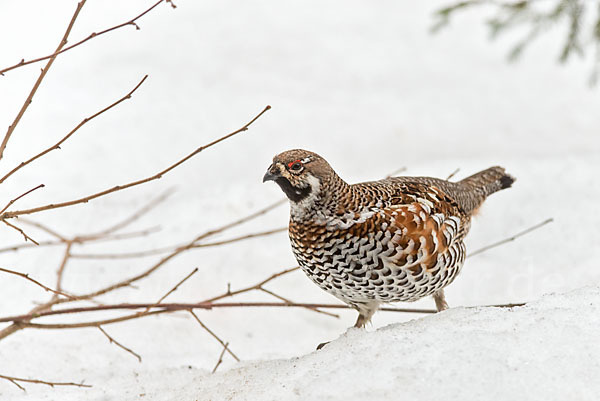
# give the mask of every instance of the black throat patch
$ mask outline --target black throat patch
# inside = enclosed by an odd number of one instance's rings
[[[299,188],[293,187],[287,179],[283,177],[278,177],[275,181],[280,187],[289,199],[294,202],[299,202],[306,198],[311,192],[312,189],[309,185],[305,188]]]

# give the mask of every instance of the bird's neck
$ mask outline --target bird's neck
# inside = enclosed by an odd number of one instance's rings
[[[298,222],[308,222],[314,224],[325,224],[333,218],[335,218],[340,209],[343,209],[346,200],[351,193],[351,187],[335,173],[328,178],[313,185],[313,189],[307,197],[298,202],[290,201],[291,220]]]

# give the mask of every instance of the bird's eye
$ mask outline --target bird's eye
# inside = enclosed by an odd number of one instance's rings
[[[296,161],[289,163],[289,166],[290,170],[296,171],[300,171],[302,168],[303,167],[301,162],[300,160],[296,160]]]

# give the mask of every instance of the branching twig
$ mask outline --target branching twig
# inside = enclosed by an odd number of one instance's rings
[[[249,215],[215,229],[211,230],[199,235],[187,244],[175,250],[163,258],[145,271],[135,276],[90,293],[78,296],[81,299],[91,298],[108,293],[120,288],[128,286],[135,282],[147,277],[166,263],[180,254],[194,246],[199,241],[203,239],[239,225],[262,215],[282,204],[283,200],[277,202]]]
[[[39,245],[39,243],[29,236],[20,228],[16,226],[5,220],[2,221],[5,223],[5,224],[19,232],[24,237],[25,241],[30,241],[36,245]]]
[[[164,0],[160,0],[137,16],[125,22],[99,32],[94,32],[92,33],[84,39],[64,48],[59,47],[53,54],[35,59],[25,61],[24,59],[12,66],[0,70],[0,75],[17,68],[42,61],[51,58],[55,58],[59,55],[80,45],[92,39],[100,36],[104,34],[129,25],[134,26],[139,31],[139,27],[135,22],[160,4]]]
[[[118,342],[113,338],[99,325],[98,324],[98,329],[106,336],[110,343],[113,343],[117,346],[136,357],[141,364],[142,360],[142,359],[140,355],[136,353],[131,349],[125,346]]]
[[[232,292],[228,285],[227,291],[223,294],[208,299],[203,302],[209,303],[229,297],[230,297],[254,290],[257,290],[262,287],[269,282],[277,278],[292,272],[299,270],[299,267],[293,267],[276,273],[272,275],[258,283],[254,285],[246,287],[242,289],[238,290]]]
[[[84,253],[71,254],[71,258],[90,259],[118,259],[137,258],[159,254],[163,254],[167,252],[171,252],[184,245],[179,243],[179,245],[137,252],[117,253],[94,254]],[[244,240],[254,238],[266,236],[277,233],[282,232],[287,230],[287,227],[244,235],[225,240],[215,242],[203,243],[192,246],[192,248],[201,248],[218,246],[233,243]]]
[[[83,384],[80,383],[62,382],[53,382],[34,379],[29,379],[14,377],[10,376],[0,375],[0,379],[4,379],[9,381],[14,384],[22,390],[25,391],[25,388],[18,384],[20,382],[25,383],[40,384],[47,385],[51,387],[58,386],[72,386],[89,388],[93,386],[89,385]]]
[[[52,329],[61,329],[91,327],[119,322],[143,316],[177,311],[198,309],[209,310],[221,308],[258,308],[262,307],[275,308],[303,308],[354,309],[346,304],[302,303],[278,302],[202,302],[200,303],[127,303],[107,305],[101,305],[58,309],[0,318],[0,323],[7,322],[13,322],[21,324],[25,327]],[[41,317],[115,310],[135,310],[137,309],[157,309],[147,313],[138,313],[134,315],[99,321],[93,321],[80,323],[56,324],[41,324],[27,323],[28,320],[37,319]],[[435,309],[399,308],[388,307],[378,309],[384,311],[410,313],[436,313]]]
[[[267,105],[263,110],[250,121],[241,128],[207,144],[198,148],[186,156],[170,166],[152,176],[125,184],[116,186],[106,190],[78,199],[55,204],[50,204],[30,209],[7,212],[0,214],[0,219],[4,220],[9,218],[13,218],[17,216],[35,213],[47,210],[61,208],[78,204],[85,203],[96,198],[118,191],[159,179],[166,174],[204,150],[216,144],[241,132],[248,130],[249,126],[271,108]]]
[[[67,43],[67,39],[76,20],[86,0],[81,0],[78,4],[76,9],[62,38],[58,46],[53,55],[50,56],[48,62],[41,72],[38,78],[18,113],[13,122],[9,127],[0,146],[0,159],[2,159],[4,151],[11,136],[22,117],[31,103],[34,96],[41,83],[52,65],[58,54]]]
[[[126,100],[131,98],[132,94],[141,86],[148,76],[146,74],[142,79],[130,92],[115,102],[94,114],[89,117],[84,118],[80,123],[58,142],[54,145],[37,154],[26,161],[22,162],[1,178],[0,179],[0,184],[4,182],[9,177],[20,169],[41,157],[54,150],[59,149],[62,144],[84,125],[91,120],[116,106]],[[9,205],[0,212],[1,215],[10,205]]]

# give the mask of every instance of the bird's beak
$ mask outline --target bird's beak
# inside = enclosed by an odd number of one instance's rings
[[[271,164],[268,169],[263,178],[263,183],[269,181],[273,181],[280,177],[279,171],[277,167],[276,168],[274,164]]]

